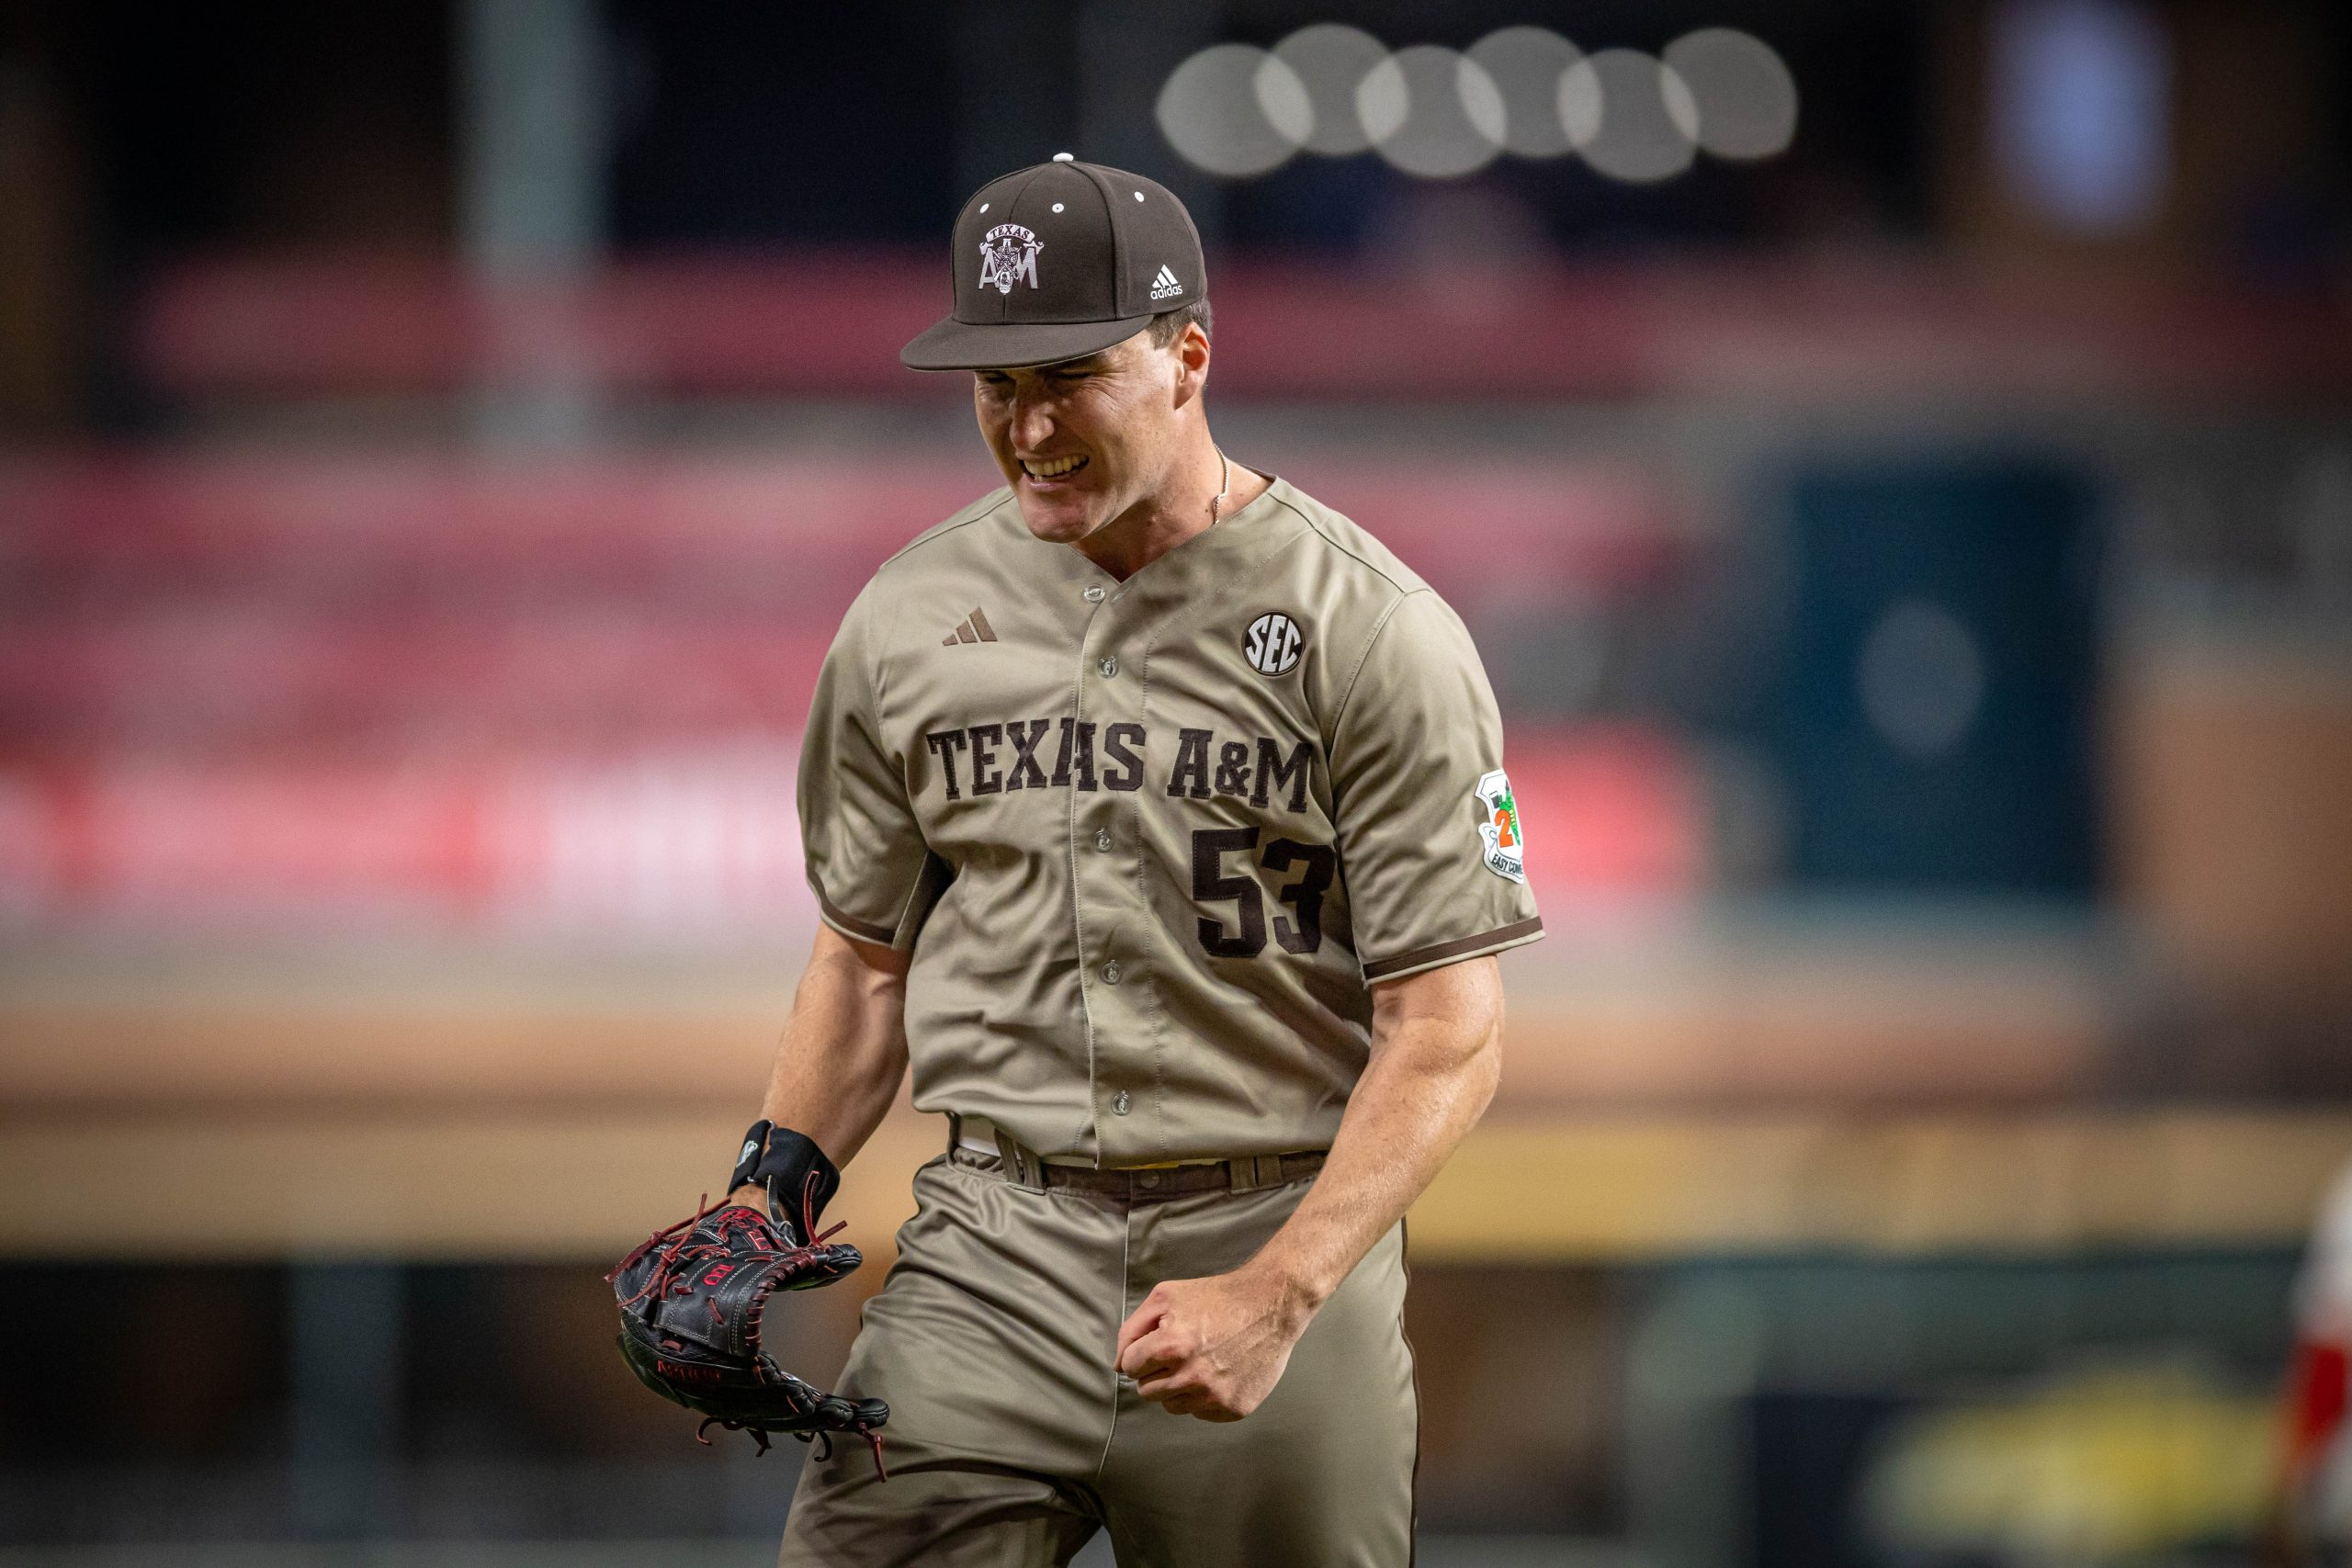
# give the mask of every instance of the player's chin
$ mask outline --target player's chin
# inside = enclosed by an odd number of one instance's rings
[[[1016,494],[1023,519],[1033,536],[1047,543],[1071,544],[1087,536],[1100,525],[1094,497],[1067,487],[1036,487],[1024,479],[1017,486]]]

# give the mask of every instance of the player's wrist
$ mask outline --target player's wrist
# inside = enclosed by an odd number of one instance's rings
[[[1272,1298],[1276,1316],[1292,1333],[1301,1332],[1336,1288],[1336,1282],[1328,1284],[1287,1254],[1266,1252],[1252,1260],[1242,1271]]]

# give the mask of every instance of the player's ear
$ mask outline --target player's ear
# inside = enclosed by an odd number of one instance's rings
[[[1176,404],[1181,407],[1198,397],[1204,388],[1211,355],[1211,344],[1207,334],[1197,322],[1187,322],[1183,331],[1170,347],[1177,361]]]

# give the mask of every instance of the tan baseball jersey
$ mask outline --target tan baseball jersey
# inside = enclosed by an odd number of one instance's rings
[[[1455,614],[1379,542],[1279,479],[1258,501],[1119,581],[1071,547],[1036,540],[1002,489],[921,536],[880,569],[846,615],[820,676],[800,763],[799,799],[809,878],[826,920],[849,937],[911,952],[905,1021],[918,1109],[985,1116],[1040,1154],[1112,1167],[1327,1148],[1369,1052],[1372,982],[1522,944],[1539,937],[1495,704],[1474,645]]]

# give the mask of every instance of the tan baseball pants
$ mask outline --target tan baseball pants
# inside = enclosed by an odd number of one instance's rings
[[[807,1463],[791,1509],[780,1559],[785,1568],[1059,1568],[1100,1529],[1108,1529],[1121,1568],[1401,1568],[1410,1561],[1418,1404],[1400,1318],[1406,1283],[1401,1224],[1374,1247],[1307,1327],[1274,1392],[1247,1420],[1224,1425],[1171,1414],[1138,1397],[1113,1366],[1118,1326],[1156,1282],[1226,1272],[1244,1263],[1291,1213],[1311,1181],[1168,1197],[1149,1189],[1171,1184],[1148,1171],[1125,1172],[1125,1192],[1042,1190],[1019,1162],[961,1149],[926,1164],[914,1179],[920,1212],[899,1234],[899,1259],[865,1314],[839,1392],[888,1401],[888,1481],[877,1481],[866,1444],[837,1443],[830,1459]]]

